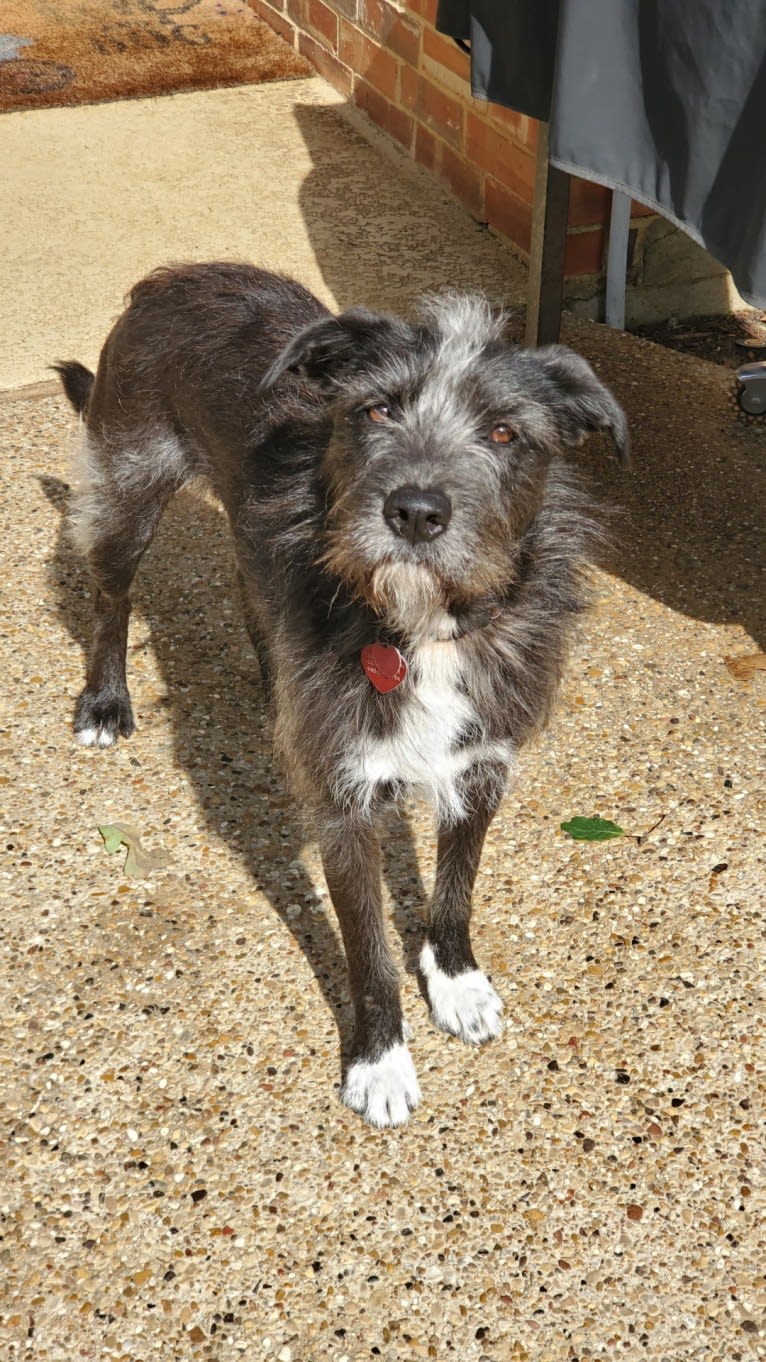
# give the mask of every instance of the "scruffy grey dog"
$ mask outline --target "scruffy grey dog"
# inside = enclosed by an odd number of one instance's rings
[[[475,1044],[499,1034],[502,1003],[473,956],[469,932],[472,891],[484,839],[520,747],[546,721],[561,672],[569,624],[582,607],[582,569],[597,522],[559,452],[597,428],[610,430],[622,461],[628,448],[624,413],[584,360],[559,346],[524,352],[503,341],[505,323],[480,296],[450,296],[426,299],[416,322],[354,309],[335,317],[298,283],[246,265],[213,263],[158,270],[137,285],[103,349],[96,377],[74,361],[56,365],[71,403],[84,417],[82,466],[73,511],[74,532],[95,583],[95,629],[85,688],[77,703],[74,728],[80,743],[106,747],[135,728],[125,673],[130,583],[170,496],[192,477],[207,477],[226,510],[234,537],[248,627],[274,699],[278,745],[297,793],[311,814],[345,944],[356,1022],[342,1100],[376,1126],[401,1125],[420,1098],[382,918],[377,815],[412,790],[432,800],[438,831],[438,866],[421,966],[436,1026]]]

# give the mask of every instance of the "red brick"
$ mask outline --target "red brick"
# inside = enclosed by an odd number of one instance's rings
[[[491,228],[505,237],[515,246],[528,254],[530,249],[531,237],[532,207],[530,203],[519,198],[490,176],[487,176],[485,184],[485,211],[487,220]]]
[[[392,55],[381,48],[358,30],[343,20],[341,24],[338,54],[341,60],[362,78],[390,100],[396,99],[397,89],[398,63]]]
[[[529,120],[527,116],[514,110],[495,103],[487,103],[487,114],[489,121],[499,128],[504,135],[509,135],[515,141],[522,145],[526,145],[528,140],[528,128]]]
[[[289,17],[299,26],[303,25],[304,21],[304,5],[303,0],[285,0],[285,10]]]
[[[460,103],[446,94],[422,75],[405,66],[401,73],[401,103],[423,123],[456,148],[460,148],[463,142],[464,110]]]
[[[418,66],[420,51],[420,40],[421,26],[415,20],[405,17],[384,0],[363,0],[362,20],[365,28],[372,36],[403,60],[414,66]]]
[[[439,144],[434,136],[421,124],[416,124],[414,153],[416,161],[430,171],[433,172],[437,169]]]
[[[423,54],[435,63],[461,78],[466,82],[466,95],[470,95],[470,59],[467,53],[460,49],[454,41],[426,27],[423,32]]]
[[[535,177],[535,158],[510,138],[472,112],[468,113],[466,148],[470,160],[514,193],[516,197],[532,202]]]
[[[570,233],[567,239],[565,253],[564,272],[566,277],[587,274],[601,273],[606,231],[602,228],[595,228],[590,231]]]
[[[471,100],[470,91],[470,76],[468,72],[457,72],[450,66],[445,65],[425,51],[425,38],[432,33],[430,29],[424,28],[423,32],[424,50],[420,67],[422,75],[435,83],[438,87],[447,91],[459,100],[464,107],[470,107]],[[460,58],[461,52],[456,47],[455,52]]]
[[[407,0],[407,7],[429,23],[434,25],[436,21],[437,4],[438,0]]]
[[[611,202],[611,191],[594,182],[574,177],[571,180],[568,221],[570,227],[575,226],[600,225],[609,220]]]
[[[369,118],[409,150],[412,145],[414,120],[406,113],[394,105],[375,89],[363,81],[356,81],[353,98],[358,107],[366,113]]]
[[[484,206],[481,177],[468,163],[464,157],[457,154],[447,145],[441,147],[440,168],[440,176],[449,186],[452,191],[477,219],[483,217]]]
[[[323,0],[305,0],[305,24],[315,37],[332,51],[337,54],[338,36],[338,16]]]
[[[298,42],[298,51],[309,60],[319,73],[344,95],[349,96],[352,90],[353,82],[352,72],[330,52],[308,34],[300,32]]]
[[[256,15],[292,46],[295,46],[296,29],[294,24],[284,17],[279,6],[279,12],[273,5],[263,0],[247,0]]]

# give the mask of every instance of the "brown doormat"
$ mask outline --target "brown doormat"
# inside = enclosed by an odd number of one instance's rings
[[[256,16],[243,0],[3,0],[0,30],[0,109],[5,111],[76,104],[314,75],[313,68]]]

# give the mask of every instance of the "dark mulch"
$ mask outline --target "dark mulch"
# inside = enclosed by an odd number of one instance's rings
[[[741,311],[723,315],[705,316],[683,321],[673,320],[635,328],[635,333],[658,344],[702,358],[725,367],[735,369],[754,360],[766,360],[766,312]]]

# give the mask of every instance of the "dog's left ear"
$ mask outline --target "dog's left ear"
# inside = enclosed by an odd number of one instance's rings
[[[571,444],[579,444],[588,433],[602,429],[610,432],[620,464],[625,467],[630,464],[630,445],[627,419],[624,412],[612,394],[597,377],[585,359],[563,346],[551,345],[532,352],[536,359],[551,390],[550,399],[563,442]]]
[[[406,324],[359,307],[347,311],[336,317],[328,317],[311,324],[290,341],[271,366],[262,381],[261,388],[267,389],[286,373],[293,373],[310,380],[328,391],[347,374],[363,367],[372,358],[384,358],[388,352],[396,354],[402,340]]]

